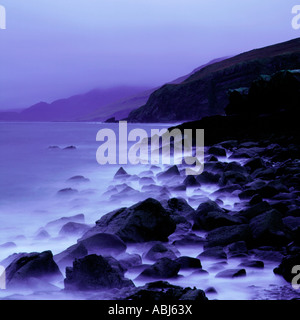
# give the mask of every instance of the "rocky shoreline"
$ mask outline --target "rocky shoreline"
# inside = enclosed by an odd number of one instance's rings
[[[207,286],[206,277],[213,277],[233,283],[239,279],[246,279],[253,273],[264,278],[266,266],[274,265],[272,272],[274,277],[279,277],[285,281],[281,287],[263,288],[271,299],[300,299],[300,293],[290,285],[294,277],[292,270],[295,265],[300,265],[300,150],[297,119],[297,100],[299,96],[299,71],[281,73],[254,83],[251,90],[233,90],[227,117],[213,117],[185,124],[179,127],[205,128],[205,124],[212,124],[207,133],[204,172],[198,176],[185,176],[186,165],[160,166],[149,166],[138,174],[130,174],[127,168],[120,168],[104,195],[108,202],[120,203],[127,198],[136,201],[134,205],[117,209],[102,216],[92,227],[85,224],[82,215],[52,221],[43,228],[45,232],[53,227],[59,228],[61,236],[76,235],[78,241],[55,256],[50,251],[35,253],[17,253],[6,258],[0,264],[6,267],[7,288],[47,288],[51,291],[79,294],[90,299],[135,300],[207,300],[207,296],[218,299],[218,292],[215,287]],[[265,101],[250,113],[248,109],[265,97],[264,90],[271,94],[278,90],[278,84],[284,89],[272,102],[274,109],[264,109]],[[196,281],[192,286],[179,286],[174,283],[185,277],[187,269]],[[279,98],[288,92],[287,87],[297,92],[285,105]],[[76,176],[69,180],[88,183],[88,179],[82,176]],[[63,289],[53,288],[55,283],[63,283]],[[60,196],[71,190],[60,190]],[[245,119],[245,114],[251,118],[250,124]],[[210,261],[209,268],[205,269],[206,261]],[[278,123],[273,119],[282,120],[280,127]],[[259,126],[259,131],[255,130],[256,122]],[[259,295],[252,299],[260,299]]]

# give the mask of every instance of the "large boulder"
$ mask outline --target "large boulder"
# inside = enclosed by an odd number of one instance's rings
[[[207,248],[219,246],[223,247],[228,245],[234,242],[240,241],[244,241],[247,243],[250,239],[251,234],[250,231],[248,224],[240,224],[242,225],[227,226],[221,227],[213,230],[208,233],[206,237],[206,241],[204,247]]]
[[[26,283],[30,278],[43,279],[49,281],[53,281],[61,279],[62,275],[57,265],[53,259],[53,255],[51,251],[45,251],[41,253],[34,252],[32,253],[24,253],[20,255],[10,263],[6,270],[6,277],[7,287]]]
[[[278,245],[279,246],[289,243],[290,238],[286,235],[281,213],[274,209],[269,211],[268,211],[257,216],[250,221],[250,228],[252,237],[253,245],[256,246],[267,246],[269,245],[274,246]]]
[[[126,242],[134,243],[138,243],[150,241],[167,241],[169,235],[175,231],[176,225],[170,216],[170,214],[162,207],[161,203],[154,199],[150,198],[146,200],[138,203],[128,208],[123,208],[104,215],[101,219],[96,222],[96,226],[86,233],[83,238],[98,233],[108,233],[116,235]]]
[[[100,256],[93,254],[80,259],[76,259],[73,263],[73,267],[66,267],[66,278],[64,281],[66,291],[67,290],[80,290],[84,291],[89,290],[98,290],[115,288],[132,287],[134,286],[131,280],[124,278],[124,274],[120,268],[118,270],[109,263],[109,261],[100,255]]]
[[[167,248],[167,247],[160,243],[159,243],[157,244],[156,244],[152,247],[149,250],[145,255],[145,259],[146,258],[149,260],[156,261],[162,258],[165,258],[176,259],[177,257],[173,251]]]
[[[172,278],[176,277],[180,269],[181,264],[168,258],[162,258],[153,265],[146,268],[139,276],[139,278],[150,278],[163,279]]]
[[[168,200],[167,200],[165,204],[163,204],[164,208],[170,213],[171,217],[175,218],[179,216],[182,217],[187,218],[185,219],[189,220],[193,219],[195,212],[195,210],[189,205],[185,199],[181,198],[172,198]]]

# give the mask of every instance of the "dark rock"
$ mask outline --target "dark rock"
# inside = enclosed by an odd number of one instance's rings
[[[201,258],[201,259],[205,258],[222,259],[227,259],[227,256],[225,252],[222,247],[218,246],[217,247],[213,247],[205,250],[199,255],[198,256],[197,258]]]
[[[71,145],[72,146],[68,146],[63,149],[64,150],[76,150],[77,148],[76,147]]]
[[[206,294],[216,294],[217,292],[217,290],[213,287],[208,287],[205,291]]]
[[[202,171],[204,172],[202,173],[196,177],[196,180],[201,184],[215,184],[219,182],[221,176],[219,175],[221,174],[215,174],[211,172],[206,171]]]
[[[241,257],[245,256],[248,252],[247,246],[245,241],[238,241],[233,243],[229,245],[228,246],[228,252],[231,258],[232,257]]]
[[[262,148],[255,147],[251,148],[240,148],[233,152],[233,154],[228,158],[232,159],[249,158],[253,158],[255,157],[264,151],[264,149]]]
[[[296,272],[293,272],[293,268],[300,265],[300,254],[298,253],[297,255],[289,256],[283,258],[280,264],[277,268],[274,269],[274,273],[282,276],[286,281],[291,283],[293,279],[296,275],[298,273],[298,269]]]
[[[249,220],[271,209],[271,207],[269,203],[265,201],[264,201],[257,204],[239,212],[239,214]]]
[[[80,223],[74,222],[68,222],[63,226],[59,232],[59,234],[63,236],[67,235],[67,236],[71,235],[82,236],[86,231],[90,229],[90,228],[88,225]]]
[[[73,216],[67,217],[63,217],[59,219],[49,222],[45,227],[46,229],[49,228],[57,227],[60,228],[65,224],[69,222],[85,223],[83,222],[85,221],[84,214],[78,214]]]
[[[186,256],[182,256],[174,260],[180,264],[180,270],[189,269],[195,269],[202,268],[202,267],[201,263],[199,259]]]
[[[241,200],[249,199],[251,198],[258,193],[257,190],[252,189],[248,189],[244,191],[243,191],[238,195]]]
[[[220,186],[224,186],[232,184],[245,185],[248,181],[249,183],[249,176],[246,175],[239,172],[233,171],[228,171],[224,172],[220,179],[219,184]]]
[[[84,244],[82,245],[87,249],[89,254],[91,254],[112,255],[110,254],[117,255],[122,253],[124,253],[127,247],[123,240],[120,239],[117,235],[106,233],[96,233],[96,234],[89,236],[85,236],[77,242],[80,244]]]
[[[62,276],[56,263],[54,262],[52,252],[50,251],[45,251],[41,253],[26,253],[22,254],[15,259],[10,264],[6,269],[6,278],[7,286],[13,286],[26,281],[30,278],[46,279],[51,281],[60,279]]]
[[[159,278],[163,279],[168,278],[172,278],[176,277],[180,269],[180,265],[179,263],[168,258],[162,258],[153,265],[145,269],[139,276],[139,278],[146,277],[155,278]]]
[[[250,172],[254,172],[257,169],[266,168],[264,161],[259,157],[252,159],[248,161],[244,164],[245,167],[250,169]]]
[[[183,184],[187,187],[195,187],[200,186],[200,184],[196,179],[194,176],[187,176],[184,181]]]
[[[73,195],[79,192],[78,191],[78,190],[71,188],[65,188],[58,191],[59,196],[60,195]]]
[[[36,240],[42,240],[50,238],[50,236],[48,232],[45,230],[43,229],[39,231],[35,237]]]
[[[207,248],[219,246],[223,247],[237,241],[244,241],[247,243],[249,240],[251,235],[249,227],[246,223],[241,225],[227,226],[218,228],[213,230],[208,233],[206,237],[206,241],[204,247]]]
[[[201,244],[205,241],[204,239],[192,233],[187,233],[189,234],[181,235],[180,235],[178,239],[174,240],[172,244],[178,246],[197,246]]]
[[[209,157],[208,157],[207,161],[210,162],[217,162],[218,160],[219,159],[215,156],[213,155]]]
[[[68,179],[67,181],[76,182],[87,182],[91,181],[89,179],[84,177],[85,176],[78,175],[76,176],[74,176]]]
[[[284,225],[292,231],[292,230],[296,230],[299,226],[300,228],[300,217],[287,216],[282,219]]]
[[[128,177],[129,175],[124,169],[123,167],[120,167],[114,176],[114,178],[119,178]]]
[[[246,276],[246,270],[244,269],[229,269],[219,272],[216,276],[216,278],[234,278],[244,276]]]
[[[282,215],[277,211],[273,209],[273,210],[268,211],[257,216],[250,221],[250,228],[252,236],[253,243],[255,246],[272,245],[283,245],[288,243],[290,239],[287,236],[284,231],[284,226],[282,220]]]
[[[164,172],[157,174],[157,178],[161,180],[162,179],[171,178],[175,176],[180,176],[180,173],[177,166],[175,165],[171,167]]]
[[[197,209],[194,215],[194,228],[201,228],[202,226],[202,218],[208,214],[210,212],[224,212],[224,210],[215,202],[211,200],[209,200],[205,202],[200,204]]]
[[[253,196],[249,202],[250,206],[253,206],[257,204],[262,202],[263,200],[261,196],[256,194],[256,195]]]
[[[216,146],[213,146],[209,148],[208,153],[209,154],[216,156],[222,156],[226,157],[226,150],[224,148]]]
[[[134,287],[133,283],[129,280],[124,278],[124,276],[120,270],[118,271],[112,267],[108,260],[103,257],[92,254],[80,259],[76,259],[73,263],[73,267],[66,268],[66,278],[64,281],[66,290],[100,290],[106,288],[113,288]]]
[[[128,269],[137,266],[142,265],[142,259],[140,255],[138,254],[129,254],[125,252],[124,254],[118,255],[118,260],[122,266],[126,269]]]
[[[255,179],[259,179],[258,178],[265,180],[268,180],[275,179],[276,174],[276,170],[273,168],[269,168],[263,169],[265,168],[260,168],[256,170],[252,173],[252,177]]]
[[[164,207],[170,214],[173,218],[176,214],[177,215],[181,216],[189,220],[193,219],[195,212],[195,210],[189,205],[185,199],[181,198],[172,198],[168,200],[166,205],[164,205]]]
[[[158,201],[151,198],[138,203],[128,208],[121,208],[105,215],[99,220],[96,222],[96,226],[89,231],[86,236],[93,234],[102,232],[115,234],[116,235],[126,242],[136,242],[159,241],[167,241],[169,235],[174,232],[176,227],[175,223],[167,212]]]
[[[283,254],[278,251],[272,250],[264,250],[260,248],[258,249],[251,249],[253,250],[249,251],[249,254],[251,254],[257,259],[259,259],[265,261],[270,261],[279,262],[282,260],[283,256]]]
[[[88,255],[88,251],[85,246],[81,243],[78,243],[71,246],[65,250],[58,254],[54,256],[54,258],[58,265],[65,267],[67,265],[71,265],[75,258],[76,259],[81,258],[87,255]]]
[[[145,257],[146,258],[150,260],[155,261],[159,260],[162,258],[176,259],[177,257],[173,251],[165,247],[163,244],[159,243],[160,244],[156,244],[152,247],[150,249],[146,254]]]
[[[257,268],[261,269],[264,268],[264,263],[263,261],[255,260],[248,260],[250,261],[246,261],[239,264],[239,266],[244,267]]]

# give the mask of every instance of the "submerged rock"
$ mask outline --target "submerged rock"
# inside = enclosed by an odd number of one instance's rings
[[[246,276],[246,270],[244,269],[229,269],[219,272],[216,276],[216,278],[234,278],[244,276]]]

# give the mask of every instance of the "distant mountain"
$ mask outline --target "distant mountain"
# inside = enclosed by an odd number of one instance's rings
[[[20,112],[14,112],[8,111],[4,112],[0,112],[0,121],[105,121],[106,119],[114,117],[118,120],[126,118],[130,112],[138,108],[146,103],[150,95],[160,87],[150,89],[145,87],[130,87],[122,86],[108,89],[95,89],[84,94],[77,95],[64,99],[60,99],[50,103],[40,102]],[[226,58],[219,58],[208,63],[196,69],[187,75],[170,82],[174,84],[179,83],[183,81],[199,70],[212,63],[222,60]]]
[[[35,121],[79,121],[88,114],[101,110],[101,115],[100,120],[104,120],[113,113],[117,112],[122,110],[122,105],[115,104],[113,109],[111,105],[117,101],[121,101],[127,97],[137,95],[149,89],[148,88],[140,87],[119,87],[107,89],[95,89],[85,94],[77,95],[64,99],[57,100],[51,103],[41,102],[34,105],[18,113],[14,112],[4,112],[0,113],[0,120]]]
[[[228,103],[228,98],[227,94],[228,90],[243,87],[247,87],[261,74],[269,75],[274,73],[283,69],[295,69],[300,68],[300,37],[293,40],[259,49],[254,50],[211,64],[195,72],[190,76],[179,83],[167,84],[163,86],[151,94],[146,104],[138,109],[133,111],[129,114],[128,121],[133,122],[161,122],[184,121],[201,119],[202,117],[220,114],[224,114],[224,109]]]

